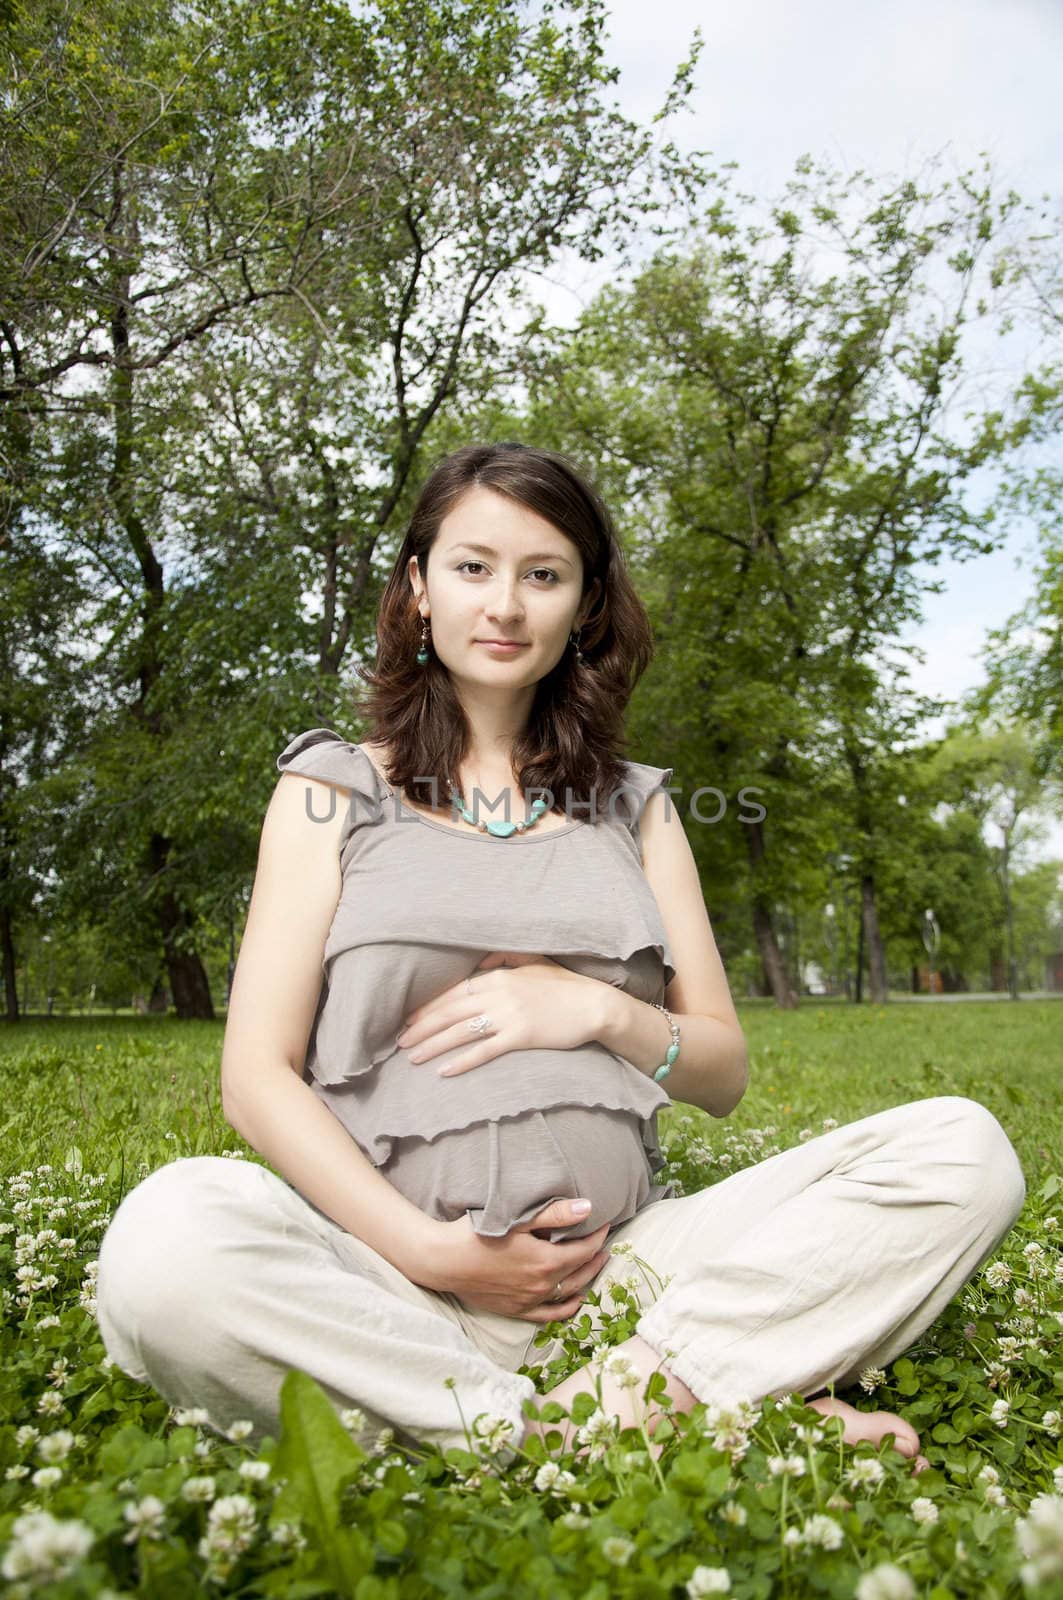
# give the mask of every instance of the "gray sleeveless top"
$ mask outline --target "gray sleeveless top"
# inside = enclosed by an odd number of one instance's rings
[[[294,737],[277,759],[278,770],[308,775],[350,792],[326,796],[308,787],[307,805],[321,818],[344,811],[339,846],[342,888],[323,951],[323,979],[302,1076],[389,1181],[429,1215],[449,1221],[467,1213],[476,1232],[499,1237],[558,1198],[584,1196],[595,1202],[587,1222],[548,1232],[554,1241],[594,1231],[609,1219],[611,1233],[646,1205],[676,1192],[651,1180],[664,1164],[657,1133],[657,1111],[672,1102],[663,1086],[597,1041],[572,1049],[515,1049],[455,1078],[438,1078],[435,1068],[469,1048],[462,1044],[415,1065],[395,1042],[406,1013],[464,980],[489,951],[542,953],[574,972],[608,982],[643,1000],[661,1002],[675,971],[657,903],[642,868],[637,823],[649,794],[669,781],[674,771],[627,761],[624,785],[596,817],[505,839],[431,820],[405,804],[362,749],[328,728],[313,728]]]

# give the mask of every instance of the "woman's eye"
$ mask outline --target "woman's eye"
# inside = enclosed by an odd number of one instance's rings
[[[557,575],[550,569],[533,569],[535,575],[544,576],[554,584],[559,581]],[[472,568],[483,568],[484,564],[474,560],[461,562],[456,570],[461,571]]]

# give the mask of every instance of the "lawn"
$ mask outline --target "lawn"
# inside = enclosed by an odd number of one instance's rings
[[[312,1595],[557,1597],[838,1595],[874,1600],[1063,1595],[1063,1366],[1059,1090],[1063,1004],[1036,1002],[854,1008],[811,1001],[789,1016],[757,1003],[740,1007],[753,1058],[750,1091],[734,1115],[721,1123],[679,1104],[660,1119],[671,1174],[690,1191],[838,1123],[905,1101],[947,1093],[977,1098],[999,1118],[1019,1153],[1029,1186],[1025,1213],[991,1262],[877,1386],[845,1395],[853,1404],[902,1411],[919,1430],[932,1468],[916,1477],[889,1447],[850,1449],[796,1397],[721,1416],[704,1407],[677,1421],[658,1464],[636,1428],[599,1442],[585,1460],[549,1457],[536,1442],[522,1458],[485,1425],[464,1450],[404,1452],[384,1435],[366,1452],[314,1384],[299,1374],[286,1379],[281,1436],[254,1450],[239,1434],[226,1439],[107,1364],[93,1316],[94,1263],[102,1230],[124,1193],[155,1166],[179,1156],[208,1153],[258,1159],[222,1118],[217,1082],[223,1026],[144,1018],[45,1020],[0,1030],[0,1060],[6,1085],[0,1215],[3,1404],[0,1419],[0,1569],[11,1593],[74,1596]],[[639,1313],[619,1295],[602,1308],[607,1346],[628,1338]],[[591,1356],[586,1320],[565,1324],[566,1353],[548,1383]]]

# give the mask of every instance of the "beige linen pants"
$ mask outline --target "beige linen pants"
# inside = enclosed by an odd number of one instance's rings
[[[809,1398],[830,1384],[851,1384],[866,1365],[884,1366],[911,1345],[992,1252],[1022,1210],[1026,1186],[1016,1153],[998,1122],[984,1106],[963,1097],[936,1097],[901,1105],[833,1130],[693,1194],[652,1202],[608,1240],[628,1240],[668,1286],[643,1281],[637,1332],[702,1402],[796,1392]],[[418,1287],[375,1251],[324,1216],[272,1170],[252,1161],[204,1156],[176,1160],[152,1172],[122,1200],[100,1244],[96,1310],[106,1350],[123,1371],[150,1384],[174,1406],[205,1408],[215,1429],[249,1418],[258,1437],[279,1432],[279,1386],[293,1366],[318,1380],[337,1409],[359,1407],[368,1418],[363,1443],[388,1424],[400,1442],[465,1445],[463,1424],[485,1412],[514,1422],[513,1443],[524,1437],[522,1403],[537,1391],[517,1367],[549,1360],[560,1346],[533,1347],[538,1323],[462,1306],[455,1296]],[[587,1287],[601,1291],[633,1270],[629,1258],[614,1255]]]

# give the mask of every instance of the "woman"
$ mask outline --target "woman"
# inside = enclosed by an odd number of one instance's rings
[[[204,1407],[218,1429],[241,1417],[276,1434],[280,1383],[291,1366],[313,1375],[335,1403],[411,1440],[464,1443],[464,1419],[500,1418],[514,1445],[541,1428],[522,1407],[541,1398],[518,1367],[531,1360],[537,1325],[573,1316],[586,1294],[628,1271],[624,1241],[667,1282],[656,1299],[647,1282],[636,1334],[618,1349],[643,1380],[660,1367],[675,1408],[847,1384],[906,1349],[989,1255],[1020,1212],[1026,1189],[1014,1150],[988,1110],[959,1096],[916,1101],[835,1130],[691,1196],[658,1185],[657,1112],[674,1098],[726,1117],[746,1089],[747,1053],[665,769],[621,760],[623,710],[653,646],[605,506],[563,456],[510,444],[464,447],[440,463],[423,489],[379,609],[377,658],[366,706],[378,738],[356,745],[326,727],[306,730],[281,752],[230,1003],[221,1067],[225,1117],[272,1166],[213,1157],[180,1159],[151,1174],[121,1202],[100,1248],[97,1309],[108,1353],[176,1405]],[[848,1442],[894,1435],[896,1449],[916,1457],[919,1438],[904,1420],[821,1396],[812,1405],[842,1417]],[[549,1392],[566,1407],[601,1380],[604,1406],[628,1425],[640,1402],[616,1375],[583,1369]]]

